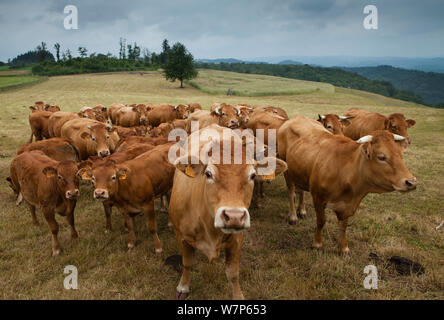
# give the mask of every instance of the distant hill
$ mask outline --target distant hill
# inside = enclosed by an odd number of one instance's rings
[[[302,65],[302,63],[297,61],[291,60],[284,60],[280,62],[277,64],[284,65]]]
[[[444,74],[403,69],[385,65],[386,66],[368,67],[359,67],[353,68],[341,67],[341,69],[358,74],[369,79],[375,80],[386,81],[390,82],[398,89],[411,91],[421,96],[428,103],[436,104],[444,102]]]
[[[230,64],[233,63],[245,63],[256,64],[265,63],[267,62],[253,61],[247,61],[231,58],[221,58],[217,59],[197,59],[196,61],[199,63],[215,63],[213,64],[226,63]]]

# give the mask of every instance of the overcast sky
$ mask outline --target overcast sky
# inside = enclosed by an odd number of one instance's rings
[[[78,46],[85,46],[89,52],[118,53],[120,36],[126,38],[128,42],[136,42],[152,51],[159,51],[162,40],[166,38],[172,43],[180,40],[198,58],[216,58],[229,57],[243,59],[252,59],[258,57],[289,56],[376,56],[431,57],[444,56],[444,0],[438,0],[279,0],[155,0],[131,0],[123,1],[101,0],[29,0],[0,1],[0,60],[5,61],[36,47],[41,41],[45,41],[52,52],[54,42],[60,42],[63,51],[69,48],[77,54]],[[363,10],[366,4],[375,4],[378,9],[378,30],[366,30],[363,26],[364,15]],[[64,30],[64,7],[71,4],[78,7],[79,30]]]

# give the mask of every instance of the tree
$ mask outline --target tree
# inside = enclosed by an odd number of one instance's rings
[[[41,42],[41,45],[38,45],[36,49],[38,53],[39,62],[40,62],[44,61],[47,55],[47,47],[45,42]]]
[[[60,60],[60,45],[59,43],[55,43],[54,45],[55,51],[56,49],[56,54],[57,62],[61,61]]]
[[[196,77],[198,73],[197,72],[194,65],[194,59],[192,54],[188,52],[184,45],[178,42],[170,49],[168,57],[168,62],[164,67],[164,71],[166,79],[174,82],[177,78],[180,82],[180,87],[183,88],[183,80],[189,80]]]
[[[168,56],[171,50],[167,39],[164,39],[162,43],[162,51],[160,55],[160,62],[163,66],[164,65],[168,62]]]
[[[122,38],[120,38],[119,43],[120,47],[119,54],[119,59],[126,59],[126,39]]]
[[[79,47],[78,50],[79,53],[82,58],[88,57],[87,56],[87,49],[84,47]]]

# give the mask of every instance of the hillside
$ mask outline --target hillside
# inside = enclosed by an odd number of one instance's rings
[[[390,66],[378,66],[376,67],[358,67],[352,68],[340,67],[344,70],[356,73],[366,78],[374,80],[387,81],[391,83],[398,89],[412,91],[422,97],[427,102],[435,104],[440,103],[444,103],[444,73],[439,73],[427,72],[412,70],[397,68]]]
[[[114,231],[105,233],[105,221],[102,203],[93,200],[91,186],[82,182],[75,213],[76,228],[80,238],[72,243],[67,222],[60,216],[55,217],[60,225],[59,239],[63,250],[58,258],[50,258],[51,235],[41,212],[37,210],[40,226],[34,227],[26,203],[16,207],[14,195],[4,179],[9,175],[9,167],[18,147],[29,139],[28,106],[39,100],[58,105],[65,111],[77,111],[82,107],[102,103],[108,106],[112,103],[169,103],[173,105],[198,101],[207,110],[213,102],[242,103],[283,107],[291,115],[302,114],[315,120],[320,112],[343,114],[352,106],[386,114],[401,112],[418,123],[408,131],[413,141],[403,156],[406,165],[419,181],[417,191],[407,193],[369,194],[361,204],[356,214],[349,222],[347,233],[353,256],[346,260],[338,254],[337,243],[338,225],[334,212],[327,209],[327,220],[324,232],[324,249],[321,253],[311,249],[316,219],[310,196],[306,197],[308,216],[296,225],[288,225],[287,218],[289,208],[285,182],[282,176],[264,186],[266,198],[261,199],[262,209],[251,209],[251,228],[245,231],[240,260],[240,283],[246,299],[444,299],[444,274],[441,269],[444,258],[444,233],[434,229],[444,218],[444,163],[441,158],[444,153],[444,111],[359,90],[336,87],[330,92],[321,90],[293,95],[239,96],[228,97],[224,94],[209,94],[188,85],[182,90],[177,83],[166,82],[161,73],[135,74],[126,73],[87,74],[51,77],[46,81],[27,88],[0,93],[2,108],[0,116],[0,175],[4,182],[0,184],[0,271],[0,299],[172,299],[181,274],[165,262],[168,257],[180,255],[174,231],[168,227],[168,215],[157,210],[156,218],[164,252],[160,256],[154,253],[153,242],[142,215],[135,218],[137,244],[133,253],[127,254],[127,236],[122,215],[114,208],[112,214]],[[192,270],[192,285],[189,299],[229,299],[230,292],[224,271],[223,256],[211,263],[199,252]],[[206,70],[199,76],[206,79],[218,79],[222,82],[238,77],[257,93],[266,92],[270,78],[279,81],[282,91],[291,90],[292,80],[255,75],[255,80],[248,83],[245,74]],[[384,261],[376,261],[369,257],[372,252],[385,259],[395,255],[422,263],[426,271],[422,276],[401,276]],[[380,278],[378,291],[363,289],[364,266],[376,264]],[[63,286],[65,265],[76,265],[79,272],[79,290],[65,290]]]

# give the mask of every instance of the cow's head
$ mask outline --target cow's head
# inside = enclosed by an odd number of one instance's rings
[[[43,173],[47,178],[52,179],[56,179],[56,183],[58,188],[62,193],[66,199],[75,199],[80,195],[79,186],[79,182],[80,172],[78,166],[76,162],[69,160],[59,162],[56,166],[48,166],[43,169]]]
[[[176,119],[187,119],[188,117],[187,107],[184,105],[180,104],[176,106],[175,105],[174,110],[176,115]]]
[[[46,104],[44,107],[44,111],[55,112],[60,111],[60,107],[56,105],[52,105]]]
[[[283,161],[272,157],[263,158],[260,164],[254,160],[246,162],[244,158],[241,164],[225,164],[221,163],[217,164],[211,160],[205,164],[199,159],[192,156],[186,155],[177,159],[175,163],[176,168],[191,179],[199,179],[203,185],[203,200],[208,216],[202,219],[210,219],[215,228],[226,234],[237,233],[250,227],[250,215],[248,209],[251,201],[254,185],[254,181],[259,174],[263,175],[264,179],[269,180],[273,179],[276,175],[286,170],[288,165]],[[267,170],[263,169],[271,162],[275,162],[274,171],[272,166]],[[245,145],[242,148],[245,153]],[[219,150],[223,150],[222,146]]]
[[[218,124],[223,127],[227,127],[233,129],[238,128],[239,126],[239,122],[238,118],[240,114],[240,110],[230,105],[224,104],[225,103],[218,105],[213,109],[211,113],[213,116],[218,118]]]
[[[87,140],[88,146],[88,150],[93,150],[100,157],[105,157],[110,155],[110,148],[112,143],[110,137],[110,135],[112,132],[117,130],[117,128],[112,128],[111,126],[100,123],[92,126],[88,126],[89,132],[81,132],[81,138]]]
[[[407,129],[415,125],[416,121],[411,119],[406,120],[404,115],[399,113],[396,113],[389,115],[388,120],[386,120],[385,126],[386,130],[388,130],[393,133],[399,135],[406,137],[406,141],[409,145],[411,142],[411,138],[408,136]]]
[[[404,163],[402,155],[403,147],[399,144],[402,144],[406,138],[402,136],[394,134],[385,130],[379,130],[373,132],[369,135],[360,138],[357,143],[362,145],[360,148],[363,159],[363,175],[375,189],[371,192],[405,191],[404,192],[416,189],[417,181],[415,177],[410,172]]]
[[[82,111],[78,112],[79,117],[84,118],[95,120],[96,120],[96,112],[91,108],[84,108]]]
[[[345,127],[351,124],[349,120],[347,120],[353,117],[351,116],[339,116],[335,114],[330,114],[320,115],[319,113],[318,117],[317,121],[318,121],[329,131],[334,134],[341,135],[343,135],[343,127]]]
[[[115,161],[112,160],[100,161],[94,164],[89,160],[81,162],[80,176],[84,180],[91,181],[94,187],[94,191],[93,195],[94,199],[101,201],[106,201],[115,194],[118,190],[119,181],[127,179],[130,169],[123,165],[117,165]]]
[[[139,119],[139,123],[142,125],[146,125],[148,122],[147,114],[150,109],[148,107],[143,104],[139,104],[137,105],[131,105],[133,111],[137,113]]]
[[[252,109],[246,106],[240,105],[235,105],[234,107],[238,109],[239,111],[238,115],[239,127],[245,129],[250,119],[249,114],[250,116],[250,112]]]

